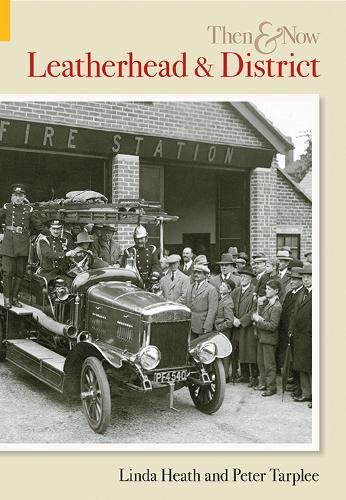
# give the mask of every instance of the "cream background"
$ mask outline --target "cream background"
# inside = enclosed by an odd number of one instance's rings
[[[132,498],[139,496],[157,499],[183,497],[203,499],[217,494],[289,498],[293,495],[298,498],[323,498],[327,495],[342,496],[345,437],[345,414],[344,365],[345,339],[342,312],[344,308],[342,241],[343,227],[341,219],[345,180],[344,167],[344,92],[345,86],[344,27],[346,7],[344,2],[237,3],[233,2],[149,3],[85,2],[15,2],[12,6],[12,42],[0,44],[1,93],[234,93],[320,93],[321,117],[320,195],[321,221],[321,323],[321,414],[321,451],[317,453],[233,452],[78,452],[6,452],[0,453],[0,497],[11,500],[23,499],[112,499],[120,495]],[[211,56],[223,48],[211,46],[204,27],[209,24],[225,24],[240,30],[254,29],[265,18],[278,25],[298,25],[302,30],[321,32],[318,47],[294,49],[296,54],[307,58],[317,56],[322,62],[320,68],[322,75],[319,79],[206,79],[158,80],[154,79],[85,81],[29,80],[25,78],[26,50],[39,50],[43,58],[74,57],[87,50],[106,58],[132,50],[140,57],[172,57],[184,49],[192,56]],[[286,472],[304,468],[321,474],[319,483],[291,487],[275,483],[181,484],[120,484],[116,482],[117,467],[131,467],[136,470],[145,470],[148,466],[155,470],[165,467],[174,467],[178,472],[196,467],[201,471],[221,471],[226,467],[240,467],[246,470],[263,471],[270,467],[279,467]],[[290,50],[282,46],[276,56],[284,57]]]

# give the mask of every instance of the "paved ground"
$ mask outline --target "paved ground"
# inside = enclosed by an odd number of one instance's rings
[[[194,407],[186,387],[175,393],[175,407],[180,411],[176,412],[168,409],[168,392],[158,391],[148,395],[131,392],[122,396],[114,396],[112,403],[112,418],[110,427],[105,435],[97,435],[89,428],[78,401],[70,403],[62,396],[35,379],[6,362],[0,364],[0,404],[1,412],[0,443],[32,443],[91,443],[95,444],[116,443],[287,443],[311,443],[311,412],[306,403],[294,403],[288,393],[281,401],[281,393],[266,399],[243,384],[227,384],[224,404],[218,412],[211,416],[202,414]]]

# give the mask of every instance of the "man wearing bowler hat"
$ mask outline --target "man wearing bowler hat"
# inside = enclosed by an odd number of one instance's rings
[[[232,353],[232,365],[233,377],[235,376],[238,362],[237,357],[238,352],[240,367],[240,377],[237,382],[246,382],[252,387],[256,386],[258,379],[257,356],[257,341],[254,334],[254,330],[252,322],[252,314],[256,305],[254,298],[255,288],[252,282],[255,274],[250,266],[246,266],[240,273],[241,282],[241,286],[235,288],[231,294],[234,305],[234,315],[232,339],[233,352]]]
[[[213,331],[216,316],[218,308],[218,292],[214,286],[207,282],[207,278],[211,270],[206,265],[198,264],[194,264],[193,276],[194,282],[189,284],[183,301],[191,310],[191,327],[192,339],[196,338],[200,335]]]
[[[236,286],[240,286],[240,281],[241,281],[239,276],[235,274],[236,269],[235,266],[235,260],[232,255],[233,254],[228,253],[224,253],[221,257],[220,261],[215,263],[220,265],[220,274],[211,277],[209,281],[218,291],[220,287],[220,284],[224,281],[228,280],[232,280]]]
[[[167,274],[160,279],[160,288],[162,292],[163,297],[168,300],[176,302],[182,301],[187,291],[188,285],[190,281],[189,277],[179,270],[180,256],[176,254],[171,254],[166,259],[166,263],[170,266]]]
[[[24,185],[15,183],[12,187],[11,203],[7,203],[0,210],[0,223],[5,223],[4,236],[1,248],[4,289],[4,304],[5,308],[9,308],[13,305],[17,307],[22,307],[18,299],[18,295],[26,268],[29,252],[31,230],[37,233],[42,233],[49,235],[48,231],[34,213],[32,207],[26,202],[26,189]]]
[[[297,396],[293,401],[300,402],[311,401],[312,393],[311,381],[312,371],[312,264],[306,264],[300,270],[303,286],[298,295],[292,315],[292,321],[290,327],[290,331],[293,337],[293,369],[299,372],[301,390],[302,392],[301,396]]]

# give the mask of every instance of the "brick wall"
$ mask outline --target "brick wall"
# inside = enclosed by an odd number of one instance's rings
[[[312,249],[312,204],[305,196],[297,191],[284,176],[277,172],[276,182],[277,200],[277,232],[294,233],[300,234],[301,238],[301,257],[304,261],[304,256],[305,252]]]
[[[223,102],[157,102],[153,103],[133,102],[0,102],[0,117],[23,119],[40,122],[90,127],[101,129],[139,133],[191,140],[199,140],[207,142],[235,144],[253,146],[269,146],[268,142],[249,124],[245,121],[229,103]]]
[[[276,240],[277,234],[300,234],[301,242],[301,259],[305,252],[312,248],[312,204],[302,193],[298,192],[290,182],[278,170],[277,164],[274,159],[271,169],[255,169],[251,172],[250,181],[250,220],[251,252],[263,251],[268,256],[273,258],[276,254]]]
[[[130,155],[115,155],[112,161],[112,202],[115,203],[122,198],[139,198],[139,157]],[[123,249],[133,244],[133,233],[135,225],[127,224],[118,224],[118,240],[122,248]]]
[[[266,169],[258,168],[253,170],[250,175],[250,246],[252,254],[258,251],[262,251],[268,256],[274,256],[276,248],[276,205],[277,201],[276,196],[276,167],[274,163],[271,169]]]

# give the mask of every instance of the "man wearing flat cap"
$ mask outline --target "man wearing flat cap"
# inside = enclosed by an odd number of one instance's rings
[[[236,270],[235,265],[235,260],[232,255],[233,254],[228,253],[224,253],[221,257],[220,261],[215,263],[220,265],[220,274],[211,277],[209,281],[218,291],[222,282],[228,280],[232,280],[236,286],[240,286],[240,281],[241,281],[239,276],[235,274]]]
[[[216,316],[218,308],[218,292],[214,286],[207,282],[207,278],[211,270],[206,265],[198,264],[194,264],[193,276],[194,282],[189,284],[183,302],[186,305],[191,309],[191,325],[192,339],[196,338],[200,335],[213,331]]]
[[[167,274],[160,279],[160,288],[162,292],[163,297],[168,300],[176,302],[182,302],[185,295],[187,291],[188,285],[190,281],[189,277],[179,270],[180,259],[181,260],[180,256],[176,254],[173,254],[166,257],[166,263],[170,266]]]
[[[288,250],[279,250],[277,253],[278,265],[279,269],[278,270],[278,278],[281,283],[281,290],[279,295],[279,299],[282,304],[286,294],[286,288],[290,281],[289,263],[293,259],[290,255]]]
[[[4,304],[5,308],[9,308],[13,305],[17,307],[22,307],[18,299],[18,295],[26,268],[29,252],[31,230],[38,233],[50,234],[34,213],[32,207],[26,202],[26,189],[24,185],[16,184],[12,186],[11,202],[6,204],[0,210],[0,224],[4,222],[4,236],[1,248],[4,289]]]
[[[292,321],[290,327],[290,331],[293,337],[293,369],[299,372],[300,379],[300,383],[302,394],[293,400],[299,402],[311,401],[312,393],[311,381],[312,371],[312,264],[306,264],[300,270],[302,277],[303,286],[298,295],[292,315]]]

